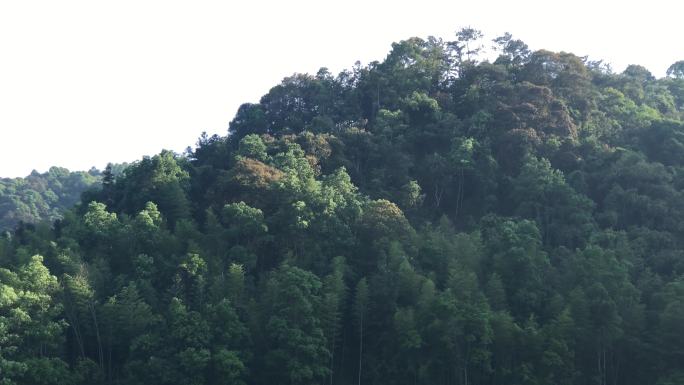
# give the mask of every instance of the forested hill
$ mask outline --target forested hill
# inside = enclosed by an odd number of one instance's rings
[[[63,213],[80,201],[82,193],[90,189],[99,189],[103,178],[112,178],[121,173],[127,166],[126,162],[118,164],[109,164],[106,169],[102,172],[94,168],[88,171],[71,171],[62,167],[51,167],[46,173],[40,173],[34,170],[31,174],[23,178],[0,178],[0,232],[10,231],[19,226],[27,225],[31,226],[43,222],[52,222],[61,218]]]
[[[36,223],[44,220],[53,221],[61,217],[62,212],[74,206],[80,199],[80,194],[87,189],[99,183],[101,176],[99,171],[93,170],[86,172],[70,172],[67,168],[53,167],[43,174],[33,171],[29,176],[22,178],[0,178],[0,231],[13,230],[20,222],[27,223]]]
[[[464,28],[453,41],[414,38],[396,43],[385,59],[333,75],[323,68],[315,75],[295,74],[270,90],[258,103],[241,105],[225,137],[201,137],[196,148],[180,156],[167,151],[132,164],[118,177],[105,179],[102,189],[84,194],[82,202],[51,227],[24,228],[0,239],[0,383],[4,384],[271,384],[608,385],[676,385],[684,382],[684,60],[674,64],[660,80],[636,64],[617,74],[602,64],[564,52],[534,51],[508,34],[495,40],[498,57],[493,63],[479,58],[479,32]]]

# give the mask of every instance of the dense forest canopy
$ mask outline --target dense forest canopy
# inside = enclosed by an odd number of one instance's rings
[[[126,162],[119,164],[109,164],[102,172],[94,168],[86,172],[82,171],[70,172],[67,168],[57,167],[51,167],[46,173],[40,173],[34,170],[31,174],[23,178],[0,178],[0,232],[9,231],[26,225],[30,226],[42,221],[52,222],[62,218],[63,212],[71,208],[80,201],[81,194],[89,189],[99,187],[103,178],[111,178],[120,174],[127,166]]]
[[[52,221],[61,218],[61,213],[72,207],[79,201],[81,193],[97,184],[101,178],[100,171],[92,170],[88,172],[70,172],[67,168],[54,167],[42,174],[35,171],[25,178],[0,178],[0,231],[12,230],[20,223],[35,223],[43,220]]]
[[[132,164],[119,175],[104,178],[101,189],[91,190],[59,221],[19,229],[0,238],[0,384],[18,384],[522,384],[673,385],[684,381],[684,61],[673,64],[664,78],[657,79],[645,68],[634,64],[618,74],[605,65],[565,52],[534,51],[508,34],[494,40],[498,55],[494,61],[480,59],[481,33],[469,28],[458,31],[454,40],[412,38],[394,44],[386,59],[334,74],[323,68],[316,75],[296,74],[285,79],[255,103],[241,105],[226,136],[201,136],[196,148],[180,155],[167,151]]]

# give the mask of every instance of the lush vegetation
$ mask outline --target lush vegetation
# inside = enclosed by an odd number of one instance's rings
[[[43,220],[52,221],[61,218],[61,213],[72,207],[78,202],[83,191],[98,184],[101,177],[100,172],[94,169],[88,172],[70,172],[67,168],[53,167],[47,172],[42,174],[35,171],[25,178],[0,178],[0,231],[12,230],[21,223],[30,224],[39,222]]]
[[[103,178],[113,178],[120,174],[127,166],[126,162],[118,164],[108,164],[103,172],[94,168],[86,172],[82,171],[70,172],[67,168],[57,167],[52,167],[46,172],[42,174],[34,170],[29,176],[22,178],[0,178],[0,232],[10,231],[19,227],[31,226],[42,221],[52,222],[62,218],[63,213],[80,201],[82,193],[93,188],[99,188]]]
[[[684,62],[675,63],[661,80],[635,64],[622,73],[568,53],[534,51],[508,34],[495,40],[499,55],[495,62],[479,61],[479,32],[464,28],[454,41],[414,38],[394,44],[385,60],[333,75],[323,68],[315,76],[296,74],[276,86],[257,103],[241,106],[225,137],[201,137],[196,148],[181,156],[166,151],[133,164],[117,177],[104,178],[102,189],[84,194],[82,202],[57,222],[21,229],[0,239],[0,384],[14,384],[578,384],[667,385],[684,383],[684,79]]]

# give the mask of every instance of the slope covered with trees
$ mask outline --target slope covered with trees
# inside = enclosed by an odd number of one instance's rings
[[[666,78],[656,79],[644,67],[631,66],[621,73],[569,53],[534,51],[508,34],[495,40],[499,58],[492,62],[479,60],[479,32],[464,28],[453,41],[414,38],[394,44],[385,60],[333,75],[323,68],[315,76],[298,74],[284,80],[256,103],[241,106],[225,137],[201,137],[196,148],[181,156],[166,151],[132,164],[119,177],[106,179],[101,190],[89,192],[62,220],[7,234],[0,242],[0,383],[6,384],[576,384],[670,385],[684,382],[684,122],[684,62],[674,63]]]
[[[46,172],[42,174],[34,170],[29,176],[22,178],[0,178],[0,232],[10,231],[18,227],[29,226],[43,221],[52,222],[62,218],[63,213],[71,208],[81,200],[81,194],[91,189],[99,189],[103,180],[110,180],[123,172],[127,165],[126,163],[114,164],[109,163],[103,172],[92,167],[90,171],[73,171],[60,167],[52,167]]]
[[[53,167],[43,174],[34,171],[26,178],[0,178],[0,231],[12,230],[20,223],[35,223],[44,220],[53,221],[61,217],[62,212],[74,206],[80,199],[80,194],[89,188],[93,187],[101,180],[100,171],[92,170],[88,172],[70,172],[67,168]]]

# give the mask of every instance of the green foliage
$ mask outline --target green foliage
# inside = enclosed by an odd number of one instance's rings
[[[515,214],[525,218],[534,219],[541,231],[545,242],[555,245],[562,245],[573,248],[582,245],[596,229],[592,219],[593,202],[586,197],[579,194],[566,183],[562,172],[553,169],[549,161],[542,158],[528,157],[523,165],[519,175],[512,182],[512,197],[515,207]]]
[[[265,375],[270,383],[283,383],[312,384],[318,383],[328,373],[327,362],[330,353],[325,345],[325,338],[320,319],[321,309],[321,282],[315,275],[294,267],[284,265],[274,272],[267,282],[261,306],[263,312],[264,326],[268,347],[264,354]]]
[[[254,134],[250,134],[241,139],[239,146],[238,153],[240,156],[252,158],[261,161],[265,161],[268,156],[266,152],[267,148],[260,137]]]
[[[61,316],[61,305],[56,299],[60,289],[57,279],[43,264],[43,257],[35,255],[27,264],[18,267],[16,273],[5,269],[0,269],[0,368],[3,384],[22,384],[26,383],[47,384],[61,384],[68,383],[69,371],[67,365],[58,355],[60,346],[64,342],[63,332],[67,324]]]
[[[482,34],[473,28],[459,29],[453,41],[413,38],[393,44],[387,58],[334,75],[327,70],[287,77],[254,104],[241,105],[225,137],[201,135],[196,148],[181,156],[167,150],[127,166],[108,166],[103,173],[72,173],[58,168],[22,179],[0,181],[0,228],[25,222],[0,235],[0,384],[164,384],[452,384],[666,385],[682,383],[684,303],[684,81],[678,61],[661,80],[637,64],[616,75],[606,66],[566,52],[534,51],[508,33],[494,40],[499,58],[481,62]],[[88,191],[70,211],[57,212],[78,202],[73,197],[102,177],[102,188]],[[59,222],[31,224],[37,218]]]
[[[53,221],[61,218],[64,211],[70,208],[79,201],[81,193],[98,185],[101,178],[99,171],[93,170],[86,172],[71,172],[64,168],[52,167],[48,172],[41,174],[35,171],[25,178],[0,178],[0,231],[10,230],[20,223],[36,223],[44,220]]]

